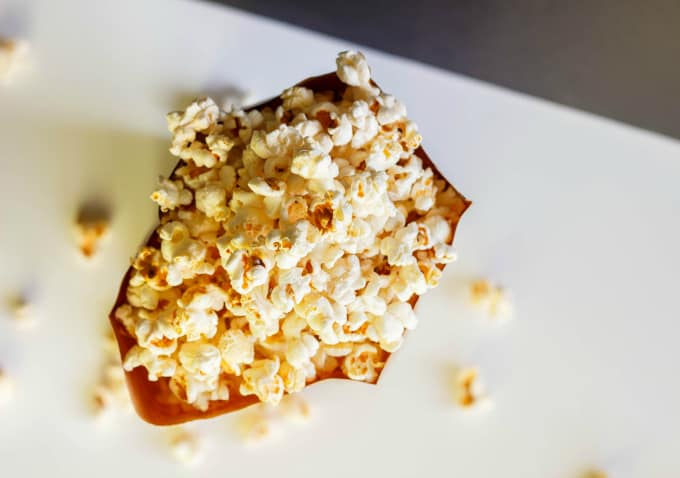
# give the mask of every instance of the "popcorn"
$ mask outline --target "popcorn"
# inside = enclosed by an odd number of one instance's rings
[[[167,270],[167,283],[171,286],[175,286],[181,284],[183,280],[191,278],[198,274],[209,274],[214,271],[214,267],[204,262],[206,255],[206,250],[205,245],[201,242],[191,238],[188,228],[182,223],[177,221],[173,221],[162,226],[158,233],[161,240],[161,254],[164,260],[168,263]]]
[[[379,105],[380,105],[379,110],[377,115],[377,119],[380,125],[384,125],[396,122],[406,117],[406,109],[402,103],[397,100],[394,96],[382,94],[376,98]]]
[[[254,361],[251,367],[243,372],[243,381],[240,387],[240,393],[243,395],[250,395],[255,394],[261,402],[276,404],[281,400],[284,390],[284,384],[282,378],[277,374],[280,366],[280,361],[277,356],[275,359],[264,359]]]
[[[8,298],[7,305],[11,316],[19,328],[25,329],[29,329],[34,327],[36,323],[36,313],[33,306],[26,295],[22,294],[17,294]]]
[[[150,198],[160,206],[162,212],[166,212],[191,203],[193,199],[191,191],[184,188],[184,183],[180,180],[173,181],[159,176],[159,189],[153,192]]]
[[[380,360],[380,356],[378,351],[378,347],[369,343],[361,343],[355,345],[352,351],[347,355],[342,363],[342,370],[349,378],[360,381],[373,382],[377,377],[377,370],[383,367],[384,362]]]
[[[283,102],[283,108],[290,110],[296,109],[303,110],[309,108],[314,102],[314,94],[312,90],[302,87],[293,87],[285,90],[281,95]]]
[[[330,179],[335,178],[338,174],[338,168],[336,164],[332,162],[330,156],[321,150],[316,148],[307,142],[304,147],[298,150],[292,160],[291,167],[291,172],[297,174],[306,179]]]
[[[184,429],[178,429],[172,436],[169,443],[170,448],[173,458],[180,463],[187,466],[193,466],[199,463],[203,458],[204,449],[203,449],[202,442],[197,435],[191,433]]]
[[[379,94],[379,89],[371,85],[371,78],[370,69],[363,54],[359,52],[345,51],[339,54],[336,61],[337,65],[337,74],[341,81],[349,85],[358,87],[362,89],[366,89],[369,94],[374,95]]]
[[[0,38],[0,83],[8,84],[12,81],[24,65],[28,50],[28,44],[24,41],[13,39]]]
[[[99,244],[109,231],[110,214],[106,207],[97,203],[89,203],[82,206],[75,221],[75,229],[78,241],[80,251],[85,258],[91,258],[96,252]]]
[[[222,361],[222,366],[225,371],[239,376],[242,372],[242,366],[252,364],[254,360],[254,339],[241,330],[230,329],[224,332],[219,339],[219,349]]]
[[[184,373],[185,384],[187,401],[191,403],[197,402],[197,398],[202,394],[207,392],[209,393],[217,389],[218,380],[221,369],[221,358],[219,349],[212,345],[205,343],[189,342],[182,345],[179,352],[179,361]]]
[[[272,405],[321,378],[342,376],[375,383],[389,354],[400,348],[405,333],[418,324],[409,300],[438,284],[443,265],[455,259],[452,226],[467,205],[457,192],[438,179],[416,152],[421,140],[417,128],[406,116],[406,108],[391,95],[383,94],[372,82],[368,65],[360,52],[342,52],[337,59],[337,76],[347,87],[329,94],[297,85],[282,92],[278,103],[248,112],[231,107],[222,112],[211,99],[199,99],[182,112],[169,113],[167,120],[173,139],[170,151],[181,159],[177,167],[151,196],[161,207],[161,224],[134,260],[124,297],[113,314],[136,343],[123,358],[126,371],[142,366],[152,381],[167,377],[170,390],[179,400],[206,411],[213,402],[247,395]],[[261,423],[256,434],[266,432]]]
[[[478,378],[478,370],[475,368],[462,368],[456,372],[455,387],[455,395],[457,403],[460,407],[465,409],[477,406],[486,399],[484,388]]]
[[[15,384],[13,379],[7,372],[0,368],[0,408],[6,406],[12,399],[14,395],[15,388]]]
[[[487,313],[491,318],[508,319],[512,316],[513,310],[513,305],[503,288],[484,279],[479,279],[472,282],[469,287],[469,293],[470,303],[474,306]]]
[[[201,188],[196,190],[196,208],[208,217],[221,221],[225,220],[229,215],[229,210],[226,205],[227,191],[220,183],[211,182]]]
[[[413,330],[417,324],[417,320],[412,308],[409,304],[402,302],[396,302],[389,305],[385,313],[379,316],[375,316],[365,334],[373,340],[380,343],[382,349],[389,352],[394,352],[400,347],[403,338],[404,330]]]
[[[177,365],[176,361],[170,357],[166,357],[156,354],[151,350],[135,344],[126,354],[123,366],[126,371],[131,371],[138,366],[142,366],[147,369],[148,377],[148,381],[156,381],[161,377],[172,377],[175,373]]]
[[[121,366],[121,362],[117,343],[112,333],[110,333],[105,336],[103,343],[104,355],[104,362],[99,380],[93,391],[93,402],[95,414],[99,417],[110,417],[115,411],[130,411],[132,407],[127,388],[125,375]]]

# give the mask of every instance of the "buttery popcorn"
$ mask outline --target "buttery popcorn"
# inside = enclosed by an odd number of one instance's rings
[[[110,214],[106,207],[96,202],[84,204],[78,213],[75,223],[75,231],[77,236],[78,246],[80,251],[84,257],[89,259],[95,254],[102,239],[108,234],[109,230]]]
[[[469,291],[470,303],[475,307],[483,311],[492,318],[505,319],[511,318],[513,313],[513,305],[506,291],[500,286],[492,283],[485,279],[479,279],[472,282],[469,287]]]
[[[405,106],[392,96],[382,93],[371,80],[369,68],[361,52],[342,52],[337,59],[337,77],[348,86],[339,97],[297,85],[282,92],[278,107],[246,112],[235,107],[223,112],[210,98],[195,101],[185,111],[168,114],[168,126],[173,136],[171,152],[182,160],[170,178],[162,178],[151,198],[159,204],[162,214],[153,245],[145,245],[134,260],[125,302],[116,309],[115,316],[137,342],[123,359],[126,371],[142,365],[151,381],[167,378],[174,395],[204,411],[212,401],[252,395],[262,402],[276,404],[287,394],[302,390],[306,384],[324,377],[343,375],[351,379],[375,382],[389,354],[400,348],[405,332],[418,324],[409,300],[437,285],[443,265],[456,259],[451,243],[460,197],[414,153],[422,141],[415,124],[407,118]],[[253,427],[262,435],[267,427],[260,423]]]
[[[472,408],[478,406],[486,400],[486,396],[483,385],[479,379],[479,371],[475,368],[462,368],[457,371],[455,379],[455,394],[457,403],[461,408],[466,409]]]

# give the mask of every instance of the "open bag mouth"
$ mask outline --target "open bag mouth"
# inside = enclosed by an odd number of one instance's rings
[[[242,395],[237,387],[229,388],[229,400],[215,400],[210,402],[207,410],[203,411],[176,396],[170,389],[170,378],[161,377],[156,381],[149,380],[146,369],[140,366],[126,372],[127,384],[134,407],[141,418],[150,423],[158,425],[171,425],[198,419],[208,418],[235,411],[259,402],[257,395]],[[119,347],[121,357],[125,357],[130,349],[137,344],[137,339],[129,333],[115,314],[116,309],[126,302],[126,295],[134,268],[130,267],[124,277],[115,303],[109,316]],[[452,244],[458,222],[471,203],[462,195],[455,188],[439,171],[420,145],[414,152],[422,160],[423,168],[432,168],[435,180],[444,180],[457,196],[453,204],[449,223],[452,231],[449,244]],[[309,78],[295,85],[308,88],[316,93],[325,92],[332,92],[335,97],[341,97],[347,87],[334,72],[323,75]],[[308,382],[306,386],[328,379],[341,379],[350,380],[339,367],[333,373],[327,374]],[[267,108],[276,109],[282,102],[280,96],[246,109],[245,111]],[[147,242],[147,246],[158,248],[160,244],[158,232],[154,230]],[[170,177],[171,180],[177,179],[176,169],[186,162],[181,159]],[[414,308],[419,296],[414,294],[408,302]],[[377,375],[373,383],[377,383],[384,368],[377,369]],[[391,354],[381,350],[386,362]],[[437,264],[440,269],[444,268],[444,264]]]

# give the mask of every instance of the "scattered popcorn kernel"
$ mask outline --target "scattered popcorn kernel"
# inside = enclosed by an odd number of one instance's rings
[[[298,85],[283,91],[277,104],[246,112],[233,104],[221,110],[211,98],[198,99],[183,110],[166,116],[173,143],[169,151],[181,160],[169,178],[162,178],[151,198],[160,206],[160,225],[133,261],[130,278],[113,314],[134,341],[123,359],[125,371],[143,367],[150,382],[168,382],[171,394],[201,411],[209,409],[211,402],[254,397],[267,405],[281,403],[280,412],[304,418],[310,413],[305,403],[283,398],[320,379],[339,376],[375,384],[389,355],[401,347],[405,333],[418,325],[411,300],[437,285],[443,266],[456,258],[451,244],[455,224],[468,203],[433,170],[418,149],[421,139],[402,102],[378,89],[363,54],[349,51],[338,55],[336,76],[344,84],[334,95]],[[268,420],[255,420],[249,433],[259,436],[269,431]]]
[[[465,409],[479,406],[481,402],[486,401],[486,396],[483,385],[481,383],[478,376],[478,370],[475,368],[464,368],[457,371],[455,379],[455,392],[456,400],[459,406]]]
[[[36,324],[36,316],[35,309],[29,301],[28,297],[23,294],[17,294],[8,298],[7,304],[10,314],[19,328],[26,329],[33,328]]]
[[[14,395],[15,387],[14,381],[10,375],[0,367],[0,408],[8,404],[12,399]]]
[[[17,75],[24,65],[28,50],[28,45],[25,41],[14,39],[8,39],[0,38],[0,83],[9,83]]]
[[[299,395],[286,395],[282,400],[278,406],[278,410],[282,417],[288,420],[299,422],[308,422],[311,416],[311,410],[307,401]]]
[[[238,422],[238,431],[243,441],[249,444],[255,444],[261,442],[272,435],[272,419],[262,406],[258,406],[248,410],[243,413]]]
[[[200,463],[203,458],[204,452],[200,438],[195,434],[188,431],[182,428],[173,432],[169,442],[170,450],[174,459],[178,462],[186,466],[194,466]]]
[[[78,213],[75,224],[78,244],[80,251],[85,258],[90,258],[97,252],[100,242],[109,233],[110,214],[107,208],[101,204],[93,202],[83,205]]]
[[[471,283],[469,287],[471,304],[488,314],[491,318],[507,319],[511,317],[513,312],[513,306],[507,293],[503,288],[490,282],[485,279],[480,279]]]
[[[117,343],[112,333],[108,333],[102,342],[104,359],[99,379],[94,388],[92,398],[94,412],[96,416],[101,418],[110,416],[118,412],[127,412],[132,410],[132,406],[127,388],[125,375],[121,365],[120,356]]]

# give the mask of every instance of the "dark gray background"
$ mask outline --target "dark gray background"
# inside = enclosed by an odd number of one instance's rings
[[[473,77],[668,135],[680,138],[680,0],[561,0],[454,0],[404,0],[346,1],[306,0],[290,1],[264,0],[212,0],[222,3],[444,68]]]

